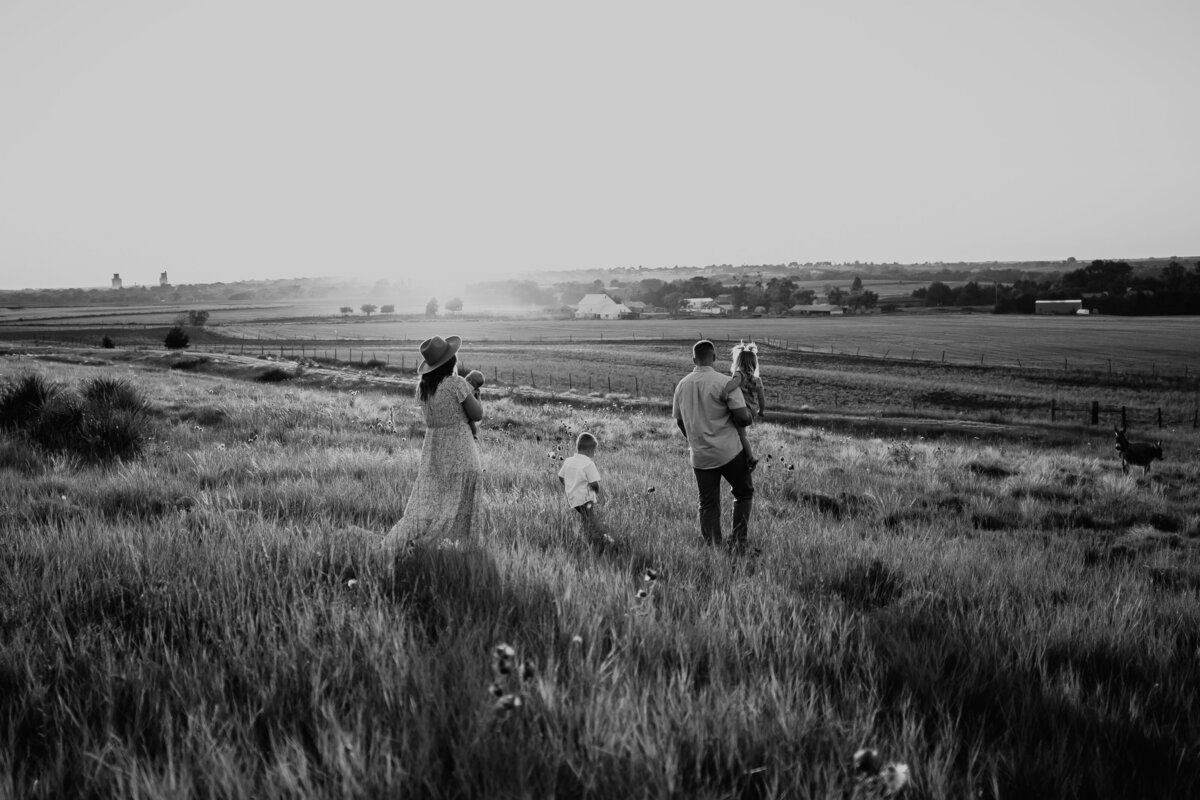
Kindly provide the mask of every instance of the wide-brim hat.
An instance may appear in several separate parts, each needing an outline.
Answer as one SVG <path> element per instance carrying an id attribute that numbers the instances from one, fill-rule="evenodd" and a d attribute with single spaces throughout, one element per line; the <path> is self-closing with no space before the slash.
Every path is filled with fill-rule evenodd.
<path id="1" fill-rule="evenodd" d="M 461 337 L 454 335 L 444 338 L 437 336 L 424 340 L 419 347 L 423 361 L 418 368 L 418 374 L 425 374 L 443 365 L 455 356 L 461 345 Z"/>

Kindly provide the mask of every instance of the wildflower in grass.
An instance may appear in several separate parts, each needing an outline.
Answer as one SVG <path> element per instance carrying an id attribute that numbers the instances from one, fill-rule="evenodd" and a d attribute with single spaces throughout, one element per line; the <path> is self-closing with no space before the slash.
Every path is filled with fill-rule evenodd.
<path id="1" fill-rule="evenodd" d="M 656 491 L 656 487 L 651 486 L 646 489 L 646 493 L 648 494 L 653 493 Z"/>
<path id="2" fill-rule="evenodd" d="M 358 583 L 357 579 L 352 578 L 347 581 L 347 588 L 353 589 L 357 587 Z"/>
<path id="3" fill-rule="evenodd" d="M 504 642 L 496 646 L 493 650 L 492 659 L 494 671 L 500 675 L 506 675 L 511 673 L 515 669 L 516 663 L 516 652 L 514 648 Z"/>
<path id="4" fill-rule="evenodd" d="M 519 677 L 522 682 L 532 681 L 537 676 L 537 670 L 536 666 L 532 661 L 526 660 L 521 665 L 519 673 Z"/>
<path id="5" fill-rule="evenodd" d="M 900 793 L 909 784 L 909 767 L 903 763 L 888 764 L 879 774 L 886 797 Z"/>
<path id="6" fill-rule="evenodd" d="M 649 593 L 646 589 L 639 589 L 636 594 L 636 598 L 640 601 L 648 597 Z"/>
<path id="7" fill-rule="evenodd" d="M 583 642 L 583 637 L 579 635 L 574 635 L 571 640 L 571 644 L 574 645 L 582 646 Z"/>
<path id="8" fill-rule="evenodd" d="M 508 713 L 520 708 L 523 704 L 520 695 L 512 694 L 505 694 L 496 701 L 494 708 L 498 713 Z"/>
<path id="9" fill-rule="evenodd" d="M 659 576 L 659 572 L 652 568 L 647 568 L 643 575 L 643 581 L 645 582 L 652 583 L 658 580 Z"/>
<path id="10" fill-rule="evenodd" d="M 492 696 L 499 698 L 505 695 L 504 688 L 499 684 L 494 682 L 489 685 L 488 691 Z"/>

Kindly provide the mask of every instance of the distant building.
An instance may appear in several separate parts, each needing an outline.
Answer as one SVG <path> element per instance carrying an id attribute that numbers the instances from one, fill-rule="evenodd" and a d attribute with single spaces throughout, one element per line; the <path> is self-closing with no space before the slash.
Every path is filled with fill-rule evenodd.
<path id="1" fill-rule="evenodd" d="M 112 279 L 111 284 L 111 288 L 115 290 L 117 289 L 121 289 L 123 285 L 122 280 L 119 273 L 114 273 Z"/>
<path id="2" fill-rule="evenodd" d="M 1072 315 L 1078 313 L 1082 308 L 1082 299 L 1076 299 L 1072 300 L 1039 300 L 1035 301 L 1035 313 L 1040 314 L 1055 314 Z"/>
<path id="3" fill-rule="evenodd" d="M 708 297 L 701 298 L 685 298 L 682 310 L 684 313 L 697 314 L 720 315 L 726 313 L 719 305 L 714 298 Z"/>
<path id="4" fill-rule="evenodd" d="M 168 275 L 167 271 L 160 272 L 159 283 L 159 287 L 167 287 L 170 285 L 168 279 Z"/>
<path id="5" fill-rule="evenodd" d="M 810 304 L 808 305 L 794 305 L 788 311 L 789 314 L 796 315 L 808 315 L 839 316 L 844 314 L 844 309 L 842 306 L 830 304 Z"/>
<path id="6" fill-rule="evenodd" d="M 575 306 L 575 319 L 616 319 L 633 316 L 633 312 L 624 304 L 618 303 L 606 294 L 587 294 Z"/>

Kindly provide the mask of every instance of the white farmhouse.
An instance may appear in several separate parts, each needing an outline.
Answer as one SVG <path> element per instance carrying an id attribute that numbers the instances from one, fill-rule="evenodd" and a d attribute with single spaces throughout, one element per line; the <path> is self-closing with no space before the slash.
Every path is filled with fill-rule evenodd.
<path id="1" fill-rule="evenodd" d="M 601 294 L 586 294 L 575 307 L 575 319 L 616 319 L 631 316 L 633 312 L 625 305 L 617 302 L 607 295 Z"/>
<path id="2" fill-rule="evenodd" d="M 720 315 L 727 312 L 711 297 L 704 297 L 700 298 L 685 298 L 682 310 L 686 313 L 697 314 Z"/>

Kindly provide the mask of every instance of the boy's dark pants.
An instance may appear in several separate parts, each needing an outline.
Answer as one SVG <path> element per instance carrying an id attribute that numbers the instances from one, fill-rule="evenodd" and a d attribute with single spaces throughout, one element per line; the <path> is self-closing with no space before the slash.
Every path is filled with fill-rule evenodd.
<path id="1" fill-rule="evenodd" d="M 732 531 L 730 537 L 730 546 L 735 549 L 745 547 L 754 491 L 748 461 L 743 450 L 733 459 L 719 468 L 707 469 L 694 468 L 699 494 L 699 517 L 701 534 L 706 543 L 715 545 L 722 543 L 720 488 L 722 479 L 729 483 L 734 497 Z"/>

